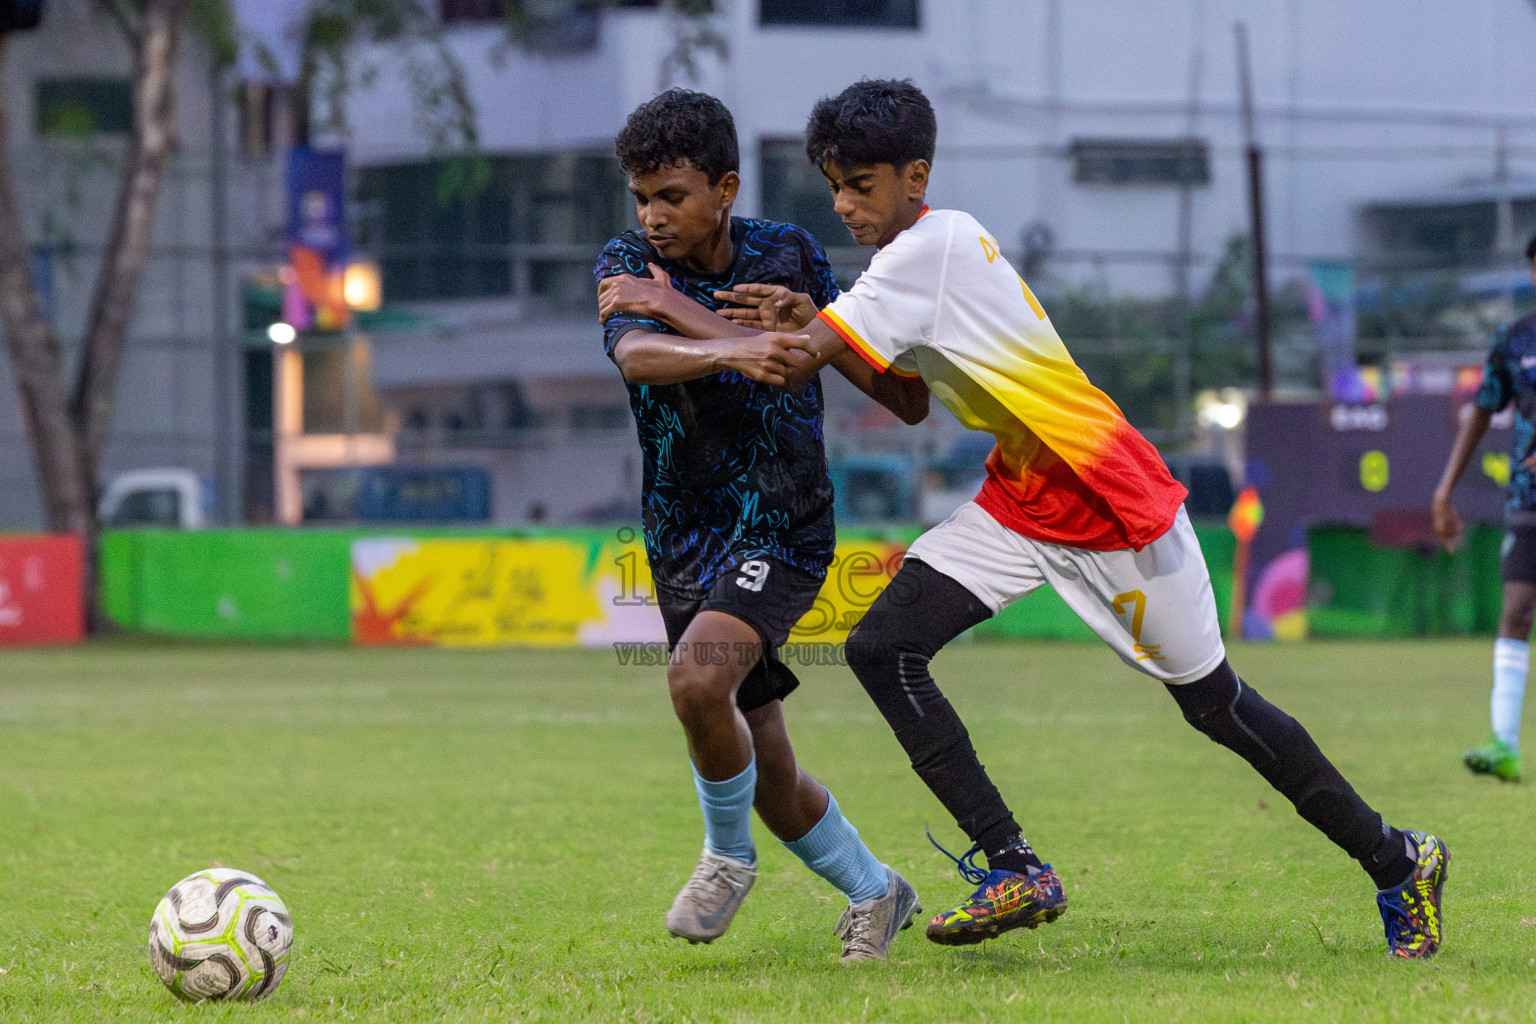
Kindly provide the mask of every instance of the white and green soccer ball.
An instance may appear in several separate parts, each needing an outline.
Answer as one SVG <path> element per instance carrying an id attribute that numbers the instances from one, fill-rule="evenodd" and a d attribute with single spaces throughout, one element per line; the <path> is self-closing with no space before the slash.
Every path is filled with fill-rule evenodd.
<path id="1" fill-rule="evenodd" d="M 154 970 L 174 995 L 186 1001 L 231 1000 L 255 1001 L 269 995 L 277 988 L 285 972 L 293 934 L 289 911 L 279 895 L 254 874 L 227 868 L 212 868 L 194 873 L 175 884 L 157 906 L 150 926 L 149 949 Z"/>

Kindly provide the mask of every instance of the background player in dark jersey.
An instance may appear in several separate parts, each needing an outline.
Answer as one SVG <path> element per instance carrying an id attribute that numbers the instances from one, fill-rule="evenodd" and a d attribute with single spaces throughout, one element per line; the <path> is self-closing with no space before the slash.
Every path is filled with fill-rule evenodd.
<path id="1" fill-rule="evenodd" d="M 732 116 L 716 98 L 674 89 L 637 108 L 615 141 L 642 227 L 611 240 L 596 265 L 607 350 L 626 379 L 644 458 L 643 517 L 648 556 L 673 655 L 667 674 L 672 701 L 687 736 L 707 836 L 700 862 L 666 917 L 672 934 L 706 943 L 724 933 L 755 878 L 756 856 L 749 823 L 753 805 L 773 833 L 811 869 L 845 893 L 851 904 L 838 926 L 845 961 L 885 957 L 891 939 L 919 909 L 911 885 L 871 855 L 828 792 L 796 764 L 779 703 L 799 682 L 773 654 L 818 595 L 834 547 L 832 491 L 823 447 L 821 388 L 814 378 L 791 391 L 778 388 L 788 367 L 774 347 L 714 313 L 715 293 L 743 282 L 779 283 L 829 302 L 838 292 L 821 248 L 799 227 L 730 217 L 739 182 L 737 141 Z M 690 330 L 705 337 L 740 336 L 702 344 L 683 335 Z"/>
<path id="2" fill-rule="evenodd" d="M 1502 605 L 1493 661 L 1493 686 L 1490 701 L 1492 736 L 1486 745 L 1466 751 L 1462 760 L 1475 773 L 1490 774 L 1508 782 L 1520 780 L 1519 733 L 1530 658 L 1529 639 L 1536 614 L 1536 314 L 1531 314 L 1502 329 L 1490 353 L 1471 415 L 1463 421 L 1432 503 L 1435 529 L 1449 549 L 1460 544 L 1464 526 L 1452 500 L 1452 492 L 1489 425 L 1493 414 L 1515 404 L 1516 428 L 1510 471 L 1506 524 L 1508 529 L 1501 557 Z M 1536 281 L 1536 237 L 1532 237 L 1525 251 Z"/>

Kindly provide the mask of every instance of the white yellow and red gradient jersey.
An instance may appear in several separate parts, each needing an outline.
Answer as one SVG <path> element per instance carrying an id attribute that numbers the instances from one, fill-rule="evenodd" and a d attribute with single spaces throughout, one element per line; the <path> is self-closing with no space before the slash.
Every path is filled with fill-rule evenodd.
<path id="1" fill-rule="evenodd" d="M 880 250 L 854 286 L 822 311 L 820 317 L 878 371 L 921 376 L 931 391 L 966 427 L 991 433 L 998 443 L 987 461 L 988 478 L 976 501 L 1004 526 L 1038 541 L 1094 550 L 1140 549 L 1164 534 L 1188 493 L 1171 475 L 1156 450 L 1127 420 L 1111 399 L 1091 383 L 1073 360 L 1032 292 L 999 251 L 996 240 L 965 212 L 926 209 L 917 222 Z"/>

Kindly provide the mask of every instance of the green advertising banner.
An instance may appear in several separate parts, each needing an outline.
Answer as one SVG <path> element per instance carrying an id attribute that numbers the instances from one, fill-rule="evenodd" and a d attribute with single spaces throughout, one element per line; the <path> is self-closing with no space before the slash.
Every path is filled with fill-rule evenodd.
<path id="1" fill-rule="evenodd" d="M 109 621 L 122 629 L 182 638 L 345 642 L 354 639 L 361 597 L 354 567 L 354 542 L 448 541 L 497 540 L 501 560 L 515 566 L 519 541 L 540 541 L 529 547 L 530 557 L 553 541 L 589 552 L 588 560 L 606 558 L 616 564 L 602 572 L 584 572 L 582 580 L 625 579 L 623 559 L 633 559 L 633 528 L 510 530 L 293 529 L 287 528 L 194 531 L 144 530 L 107 531 L 101 540 L 100 567 L 103 604 Z M 977 637 L 1002 640 L 1092 639 L 1092 634 L 1047 586 L 975 629 Z M 1230 598 L 1233 538 L 1225 528 L 1196 527 L 1210 569 L 1223 622 Z M 839 551 L 844 558 L 862 543 L 879 552 L 883 563 L 922 532 L 915 527 L 839 531 Z M 862 609 L 884 583 L 858 575 L 856 598 L 834 594 L 829 602 L 843 618 Z"/>

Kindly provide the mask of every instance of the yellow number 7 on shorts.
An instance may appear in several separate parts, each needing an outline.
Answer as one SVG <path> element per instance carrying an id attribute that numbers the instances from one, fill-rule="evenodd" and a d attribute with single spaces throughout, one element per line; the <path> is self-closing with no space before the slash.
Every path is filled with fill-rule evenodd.
<path id="1" fill-rule="evenodd" d="M 1160 645 L 1141 645 L 1140 638 L 1146 604 L 1146 596 L 1141 590 L 1133 590 L 1115 596 L 1112 603 L 1113 612 L 1118 615 L 1126 614 L 1128 605 L 1135 605 L 1132 613 L 1131 632 L 1138 661 L 1143 659 L 1162 660 Z"/>

